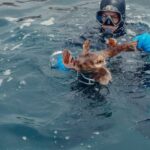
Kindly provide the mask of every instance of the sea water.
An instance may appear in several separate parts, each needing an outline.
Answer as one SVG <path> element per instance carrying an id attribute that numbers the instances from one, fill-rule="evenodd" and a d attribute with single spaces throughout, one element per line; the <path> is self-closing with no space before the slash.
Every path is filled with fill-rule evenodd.
<path id="1" fill-rule="evenodd" d="M 150 56 L 142 52 L 138 52 L 138 57 L 132 53 L 130 58 L 124 54 L 125 60 L 120 57 L 115 57 L 112 61 L 112 67 L 110 66 L 113 78 L 113 82 L 107 87 L 107 94 L 100 96 L 94 95 L 98 87 L 92 87 L 92 90 L 85 86 L 81 86 L 77 85 L 76 77 L 76 73 L 65 72 L 50 68 L 49 58 L 52 53 L 61 50 L 65 48 L 64 43 L 68 40 L 78 37 L 82 33 L 89 22 L 96 22 L 95 17 L 96 10 L 99 10 L 99 0 L 81 0 L 12 0 L 10 1 L 0 0 L 0 150 L 86 150 L 90 149 L 95 150 L 128 150 L 132 149 L 141 150 L 150 150 L 150 134 L 149 130 L 150 126 Z M 149 8 L 150 2 L 146 0 L 127 0 L 127 21 L 135 24 L 141 22 L 145 24 L 149 27 L 150 21 L 150 12 Z M 74 46 L 69 48 L 78 52 L 83 48 Z M 137 34 L 128 29 L 128 33 L 133 35 Z"/>

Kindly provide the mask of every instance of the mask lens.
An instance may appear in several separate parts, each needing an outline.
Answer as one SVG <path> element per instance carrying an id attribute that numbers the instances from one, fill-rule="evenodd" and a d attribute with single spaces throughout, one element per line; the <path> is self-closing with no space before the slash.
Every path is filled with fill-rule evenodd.
<path id="1" fill-rule="evenodd" d="M 96 18 L 100 24 L 103 24 L 102 13 L 101 11 L 98 11 L 96 15 Z"/>
<path id="2" fill-rule="evenodd" d="M 121 19 L 121 14 L 119 12 L 111 13 L 112 14 L 105 12 L 107 11 L 98 11 L 97 14 L 96 19 L 97 17 L 98 22 L 102 25 L 109 25 L 116 26 L 120 23 Z"/>

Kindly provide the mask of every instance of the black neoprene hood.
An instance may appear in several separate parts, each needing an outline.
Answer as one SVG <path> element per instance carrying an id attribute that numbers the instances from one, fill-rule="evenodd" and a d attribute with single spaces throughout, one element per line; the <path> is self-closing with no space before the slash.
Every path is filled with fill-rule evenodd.
<path id="1" fill-rule="evenodd" d="M 113 33 L 115 37 L 118 37 L 125 34 L 126 32 L 125 26 L 126 12 L 126 4 L 125 0 L 101 0 L 100 3 L 100 9 L 96 14 L 96 18 L 100 25 L 101 29 L 100 29 L 103 34 L 104 32 L 103 33 L 102 22 L 102 17 L 101 17 L 103 12 L 108 11 L 116 12 L 120 14 L 121 17 L 119 18 L 121 19 L 118 25 L 118 28 L 113 32 L 115 33 Z"/>
<path id="2" fill-rule="evenodd" d="M 114 11 L 118 11 L 121 15 L 123 20 L 125 21 L 125 18 L 126 14 L 125 16 L 126 12 L 126 5 L 125 0 L 102 0 L 100 4 L 100 11 L 109 11 L 107 10 Z"/>

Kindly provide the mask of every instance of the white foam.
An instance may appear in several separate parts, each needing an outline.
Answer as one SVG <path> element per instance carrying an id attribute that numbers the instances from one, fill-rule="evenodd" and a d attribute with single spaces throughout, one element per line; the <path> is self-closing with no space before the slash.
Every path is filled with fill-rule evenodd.
<path id="1" fill-rule="evenodd" d="M 7 76 L 11 74 L 11 70 L 9 69 L 8 69 L 4 71 L 3 74 L 3 75 Z"/>
<path id="2" fill-rule="evenodd" d="M 126 5 L 126 10 L 130 10 L 130 5 Z"/>
<path id="3" fill-rule="evenodd" d="M 8 50 L 8 46 L 6 45 L 3 50 L 4 51 Z"/>
<path id="4" fill-rule="evenodd" d="M 13 34 L 12 33 L 11 37 L 15 37 L 17 35 Z"/>
<path id="5" fill-rule="evenodd" d="M 66 135 L 65 140 L 69 140 L 70 138 L 71 137 L 67 136 Z"/>
<path id="6" fill-rule="evenodd" d="M 28 137 L 24 136 L 21 138 L 26 141 L 28 139 L 26 138 Z"/>
<path id="7" fill-rule="evenodd" d="M 101 133 L 99 131 L 95 131 L 94 133 L 93 131 L 93 134 L 98 135 Z"/>
<path id="8" fill-rule="evenodd" d="M 42 22 L 41 21 L 41 25 L 49 26 L 54 24 L 55 19 L 52 17 L 51 18 Z"/>
<path id="9" fill-rule="evenodd" d="M 29 34 L 28 34 L 24 35 L 25 36 L 21 39 L 25 39 L 31 35 Z"/>
<path id="10" fill-rule="evenodd" d="M 0 79 L 0 87 L 2 85 L 3 81 L 3 79 Z"/>
<path id="11" fill-rule="evenodd" d="M 20 27 L 20 29 L 24 29 L 22 28 L 27 27 L 31 26 L 31 23 L 30 22 L 25 22 L 27 23 L 23 23 Z"/>
<path id="12" fill-rule="evenodd" d="M 48 36 L 52 38 L 56 37 L 55 36 L 54 34 L 49 34 Z"/>
<path id="13" fill-rule="evenodd" d="M 129 35 L 136 36 L 136 33 L 130 29 L 127 29 L 127 32 Z"/>
<path id="14" fill-rule="evenodd" d="M 7 82 L 9 82 L 14 79 L 11 77 L 10 76 L 7 80 Z"/>
<path id="15" fill-rule="evenodd" d="M 24 21 L 24 22 L 20 27 L 20 29 L 24 29 L 22 28 L 27 27 L 31 26 L 32 22 L 34 22 L 34 19 L 28 19 Z"/>
<path id="16" fill-rule="evenodd" d="M 26 81 L 25 80 L 21 80 L 23 81 L 20 81 L 20 85 L 26 85 Z"/>
<path id="17" fill-rule="evenodd" d="M 17 49 L 24 44 L 21 43 L 17 45 L 10 49 L 10 50 L 14 51 L 13 50 Z"/>
<path id="18" fill-rule="evenodd" d="M 58 134 L 58 131 L 56 130 L 55 129 L 54 134 Z"/>
<path id="19" fill-rule="evenodd" d="M 11 22 L 17 21 L 18 19 L 19 18 L 9 17 L 5 17 L 5 19 Z"/>
<path id="20" fill-rule="evenodd" d="M 90 149 L 93 147 L 91 145 L 87 145 L 87 148 Z"/>
<path id="21" fill-rule="evenodd" d="M 29 18 L 31 19 L 27 19 L 23 21 L 25 22 L 30 22 L 31 23 L 35 21 L 36 20 Z"/>
<path id="22" fill-rule="evenodd" d="M 150 70 L 146 70 L 148 71 L 145 71 L 145 73 L 150 75 Z"/>

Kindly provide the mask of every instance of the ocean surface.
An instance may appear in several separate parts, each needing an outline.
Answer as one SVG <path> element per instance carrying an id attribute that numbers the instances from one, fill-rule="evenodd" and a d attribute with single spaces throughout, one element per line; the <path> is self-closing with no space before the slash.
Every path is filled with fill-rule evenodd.
<path id="1" fill-rule="evenodd" d="M 81 87 L 76 84 L 76 75 L 71 73 L 61 71 L 50 68 L 49 58 L 52 53 L 58 50 L 63 50 L 65 41 L 74 37 L 78 37 L 83 31 L 88 22 L 95 22 L 95 14 L 99 7 L 99 1 L 97 0 L 10 0 L 0 0 L 0 150 L 97 150 L 150 150 L 150 55 L 143 52 L 137 52 L 138 57 L 132 53 L 130 54 L 134 57 L 129 58 L 124 55 L 126 59 L 122 62 L 121 56 L 113 58 L 111 71 L 112 69 L 113 82 L 109 85 L 100 89 L 101 96 L 94 94 L 93 90 Z M 146 24 L 149 28 L 150 22 L 150 1 L 146 0 L 127 0 L 127 21 L 136 23 L 140 22 Z M 93 87 L 96 91 L 98 87 Z"/>

